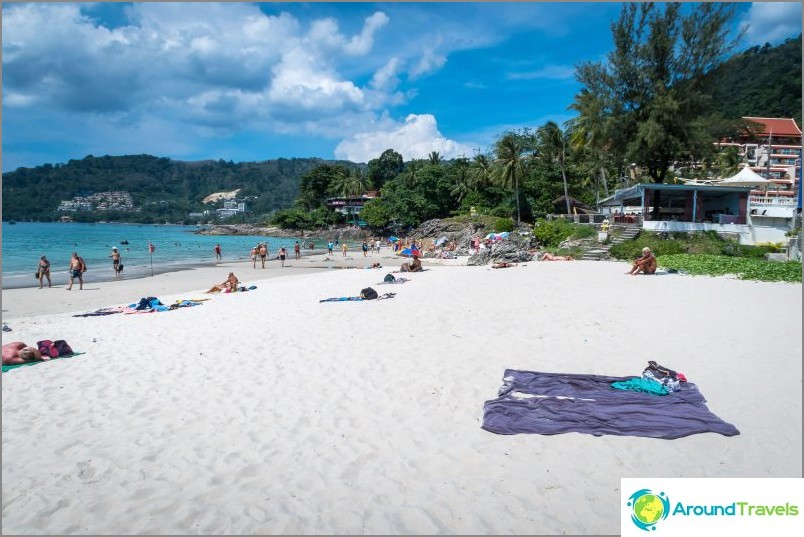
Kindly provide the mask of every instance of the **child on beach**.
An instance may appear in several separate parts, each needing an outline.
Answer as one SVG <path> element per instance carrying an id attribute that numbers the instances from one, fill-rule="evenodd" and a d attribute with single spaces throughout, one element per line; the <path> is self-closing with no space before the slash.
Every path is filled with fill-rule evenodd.
<path id="1" fill-rule="evenodd" d="M 343 255 L 343 257 L 346 257 L 347 255 L 347 250 L 348 248 L 346 242 L 344 242 L 341 247 Z"/>
<path id="2" fill-rule="evenodd" d="M 280 248 L 279 253 L 279 258 L 281 262 L 281 267 L 284 267 L 284 263 L 286 258 L 286 250 L 284 246 Z"/>

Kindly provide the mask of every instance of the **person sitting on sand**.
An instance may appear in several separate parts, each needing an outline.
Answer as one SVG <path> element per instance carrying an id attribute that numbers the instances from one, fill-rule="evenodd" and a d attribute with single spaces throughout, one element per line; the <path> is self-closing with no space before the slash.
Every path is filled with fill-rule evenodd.
<path id="1" fill-rule="evenodd" d="M 364 268 L 369 269 L 382 268 L 381 264 L 378 262 L 373 262 L 371 266 L 367 266 Z"/>
<path id="2" fill-rule="evenodd" d="M 226 280 L 220 284 L 215 285 L 209 290 L 205 293 L 224 292 L 236 292 L 239 281 L 237 277 L 231 272 L 230 272 Z"/>
<path id="3" fill-rule="evenodd" d="M 549 252 L 545 252 L 540 261 L 570 261 L 575 260 L 570 256 L 560 256 L 552 254 Z"/>
<path id="4" fill-rule="evenodd" d="M 51 357 L 42 355 L 38 349 L 28 346 L 22 342 L 13 342 L 2 345 L 2 365 L 14 365 L 37 361 L 47 361 Z"/>
<path id="5" fill-rule="evenodd" d="M 643 255 L 635 260 L 630 271 L 625 274 L 636 275 L 641 273 L 650 275 L 655 273 L 657 266 L 657 262 L 655 257 L 649 247 L 645 247 L 641 250 Z"/>
<path id="6" fill-rule="evenodd" d="M 418 272 L 423 270 L 419 256 L 414 256 L 412 262 L 406 262 L 401 265 L 401 272 Z"/>

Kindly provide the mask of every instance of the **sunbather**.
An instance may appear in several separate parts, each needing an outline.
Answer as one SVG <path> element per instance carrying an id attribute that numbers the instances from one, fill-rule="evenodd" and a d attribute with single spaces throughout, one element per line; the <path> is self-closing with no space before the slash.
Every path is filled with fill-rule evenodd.
<path id="1" fill-rule="evenodd" d="M 38 361 L 43 361 L 50 360 L 50 356 L 45 356 L 40 353 L 38 349 L 28 346 L 22 342 L 13 342 L 2 345 L 2 365 L 12 365 Z"/>
<path id="2" fill-rule="evenodd" d="M 496 269 L 514 267 L 518 265 L 516 263 L 504 262 L 499 262 L 492 265 L 492 268 Z"/>
<path id="3" fill-rule="evenodd" d="M 636 275 L 641 273 L 649 275 L 655 273 L 657 266 L 657 262 L 655 257 L 649 247 L 645 247 L 641 250 L 643 255 L 635 260 L 630 271 L 625 274 Z"/>
<path id="4" fill-rule="evenodd" d="M 415 272 L 422 271 L 422 267 L 420 259 L 418 256 L 414 256 L 412 262 L 406 262 L 401 265 L 401 272 Z"/>
<path id="5" fill-rule="evenodd" d="M 220 284 L 215 285 L 209 290 L 205 293 L 224 292 L 236 292 L 238 288 L 239 281 L 237 277 L 231 271 L 226 280 Z"/>
<path id="6" fill-rule="evenodd" d="M 570 261 L 575 260 L 570 256 L 560 256 L 552 254 L 549 252 L 545 252 L 540 261 Z"/>

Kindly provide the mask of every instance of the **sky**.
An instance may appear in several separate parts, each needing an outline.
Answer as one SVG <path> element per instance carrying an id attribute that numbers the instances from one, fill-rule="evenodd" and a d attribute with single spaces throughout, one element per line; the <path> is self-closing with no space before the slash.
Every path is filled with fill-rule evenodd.
<path id="1" fill-rule="evenodd" d="M 610 24 L 619 15 L 620 3 L 301 3 L 179 2 L 91 3 L 2 3 L 2 171 L 93 156 L 145 154 L 186 161 L 217 159 L 247 162 L 277 158 L 310 157 L 367 162 L 391 147 L 408 159 L 425 157 L 434 150 L 446 159 L 486 152 L 498 136 L 509 130 L 538 127 L 548 121 L 564 122 L 575 115 L 568 109 L 580 87 L 573 75 L 579 62 L 604 60 L 612 47 Z M 739 3 L 736 26 L 750 25 L 737 50 L 768 42 L 776 44 L 801 33 L 801 3 Z"/>

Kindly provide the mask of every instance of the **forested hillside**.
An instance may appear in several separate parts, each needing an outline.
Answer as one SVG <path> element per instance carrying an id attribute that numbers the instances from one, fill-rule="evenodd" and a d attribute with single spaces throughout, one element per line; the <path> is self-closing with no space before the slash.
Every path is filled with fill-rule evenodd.
<path id="1" fill-rule="evenodd" d="M 136 206 L 143 208 L 139 213 L 109 212 L 78 212 L 73 215 L 78 220 L 139 221 L 146 222 L 179 222 L 185 220 L 189 212 L 212 208 L 201 203 L 204 197 L 214 192 L 241 189 L 237 198 L 247 200 L 249 212 L 254 215 L 261 215 L 291 205 L 299 192 L 299 178 L 313 167 L 329 162 L 321 159 L 281 159 L 258 162 L 235 163 L 221 160 L 213 161 L 185 162 L 145 155 L 89 157 L 80 160 L 71 160 L 65 164 L 46 164 L 32 168 L 22 168 L 3 174 L 3 220 L 51 220 L 58 217 L 57 208 L 61 200 L 68 200 L 75 196 L 107 191 L 121 190 L 130 192 Z"/>
<path id="2" fill-rule="evenodd" d="M 800 127 L 802 122 L 802 38 L 801 35 L 775 47 L 767 45 L 753 47 L 732 57 L 710 74 L 713 112 L 719 113 L 725 117 L 734 119 L 746 116 L 759 117 L 778 117 L 795 118 Z"/>

